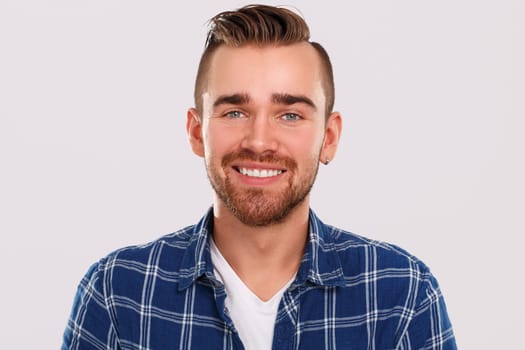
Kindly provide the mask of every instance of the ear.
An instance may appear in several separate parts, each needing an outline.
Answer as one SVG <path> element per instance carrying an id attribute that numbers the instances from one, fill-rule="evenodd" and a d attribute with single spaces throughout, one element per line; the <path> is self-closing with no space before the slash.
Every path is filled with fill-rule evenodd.
<path id="1" fill-rule="evenodd" d="M 326 125 L 323 145 L 320 154 L 320 162 L 327 164 L 334 159 L 339 141 L 342 129 L 342 120 L 341 116 L 339 112 L 332 112 L 326 121 Z"/>
<path id="2" fill-rule="evenodd" d="M 202 133 L 202 121 L 197 110 L 194 108 L 190 108 L 187 113 L 186 129 L 190 145 L 194 153 L 200 157 L 204 157 L 204 147 Z"/>

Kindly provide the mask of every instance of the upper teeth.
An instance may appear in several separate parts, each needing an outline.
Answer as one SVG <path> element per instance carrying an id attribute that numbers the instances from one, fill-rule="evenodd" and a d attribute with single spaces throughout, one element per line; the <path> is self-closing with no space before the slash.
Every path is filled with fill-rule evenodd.
<path id="1" fill-rule="evenodd" d="M 282 173 L 282 170 L 268 169 L 255 169 L 239 168 L 239 172 L 244 175 L 246 175 L 252 177 L 269 177 L 276 176 Z"/>

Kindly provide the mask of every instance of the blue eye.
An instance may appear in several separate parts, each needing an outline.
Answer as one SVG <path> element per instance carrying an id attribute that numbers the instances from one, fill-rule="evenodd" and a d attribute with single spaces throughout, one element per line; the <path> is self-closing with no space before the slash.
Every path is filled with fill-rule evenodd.
<path id="1" fill-rule="evenodd" d="M 243 117 L 243 113 L 239 111 L 230 111 L 225 114 L 226 117 L 233 119 L 237 119 Z"/>
<path id="2" fill-rule="evenodd" d="M 292 113 L 287 113 L 283 115 L 282 114 L 281 118 L 286 121 L 297 121 L 301 119 L 301 118 L 298 114 Z"/>

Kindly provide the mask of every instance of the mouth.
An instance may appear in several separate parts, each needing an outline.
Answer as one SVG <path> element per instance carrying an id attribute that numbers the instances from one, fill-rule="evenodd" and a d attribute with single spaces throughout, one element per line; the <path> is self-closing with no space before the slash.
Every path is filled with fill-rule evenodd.
<path id="1" fill-rule="evenodd" d="M 277 176 L 283 173 L 285 171 L 281 169 L 262 169 L 256 168 L 234 167 L 236 166 L 232 167 L 238 172 L 243 175 L 250 177 L 257 178 L 269 178 Z"/>

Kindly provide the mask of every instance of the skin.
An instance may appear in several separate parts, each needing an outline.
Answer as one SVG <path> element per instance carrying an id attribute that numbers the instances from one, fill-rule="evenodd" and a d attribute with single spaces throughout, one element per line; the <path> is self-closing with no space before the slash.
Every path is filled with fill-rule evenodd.
<path id="1" fill-rule="evenodd" d="M 193 153 L 204 158 L 210 181 L 214 189 L 214 240 L 222 254 L 246 285 L 262 300 L 268 300 L 297 272 L 308 236 L 309 190 L 315 179 L 319 163 L 334 158 L 341 131 L 341 115 L 335 111 L 326 118 L 320 59 L 314 49 L 307 42 L 284 46 L 246 46 L 235 48 L 223 46 L 217 49 L 212 58 L 203 95 L 202 116 L 192 107 L 187 114 L 187 131 Z M 275 176 L 262 178 L 248 176 L 239 171 L 244 168 L 271 171 Z"/>

